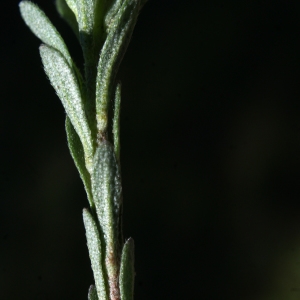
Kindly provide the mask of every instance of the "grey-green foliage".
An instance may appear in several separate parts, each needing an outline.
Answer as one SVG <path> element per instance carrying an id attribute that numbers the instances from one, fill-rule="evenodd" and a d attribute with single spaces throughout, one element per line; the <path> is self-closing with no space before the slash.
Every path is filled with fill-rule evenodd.
<path id="1" fill-rule="evenodd" d="M 97 69 L 96 92 L 96 105 L 97 125 L 99 132 L 106 131 L 107 125 L 107 115 L 108 105 L 112 95 L 112 91 L 115 75 L 118 69 L 120 61 L 122 58 L 129 42 L 136 20 L 140 8 L 139 1 L 133 0 L 124 0 L 113 19 L 111 21 L 108 31 L 107 37 L 102 49 Z"/>
<path id="2" fill-rule="evenodd" d="M 91 135 L 91 131 L 88 125 L 79 84 L 78 84 L 75 73 L 61 53 L 57 50 L 43 44 L 40 48 L 40 52 L 45 71 L 50 81 L 62 103 L 68 116 L 82 143 L 85 155 L 85 160 L 86 168 L 91 172 L 92 164 L 92 159 L 94 150 L 93 147 L 93 143 Z"/>
<path id="3" fill-rule="evenodd" d="M 93 170 L 91 178 L 92 186 L 92 193 L 93 193 L 97 216 L 100 223 L 102 232 L 105 239 L 106 252 L 105 263 L 108 279 L 114 295 L 117 290 L 117 284 L 119 268 L 119 220 L 121 201 L 121 188 L 120 175 L 118 166 L 112 145 L 108 142 L 104 140 L 96 150 L 94 157 Z M 110 298 L 114 298 L 112 294 Z"/>
<path id="4" fill-rule="evenodd" d="M 43 43 L 56 49 L 65 57 L 70 66 L 72 65 L 72 60 L 68 50 L 61 36 L 53 25 L 44 13 L 44 12 L 39 9 L 35 4 L 29 1 L 24 1 L 19 4 L 21 15 L 26 24 L 32 31 Z"/>
<path id="5" fill-rule="evenodd" d="M 113 122 L 113 130 L 114 146 L 115 154 L 118 161 L 119 163 L 120 159 L 120 130 L 119 132 L 120 124 L 120 116 L 121 96 L 121 83 L 118 83 L 116 89 L 114 97 L 115 99 L 114 113 Z"/>
<path id="6" fill-rule="evenodd" d="M 92 216 L 87 209 L 83 209 L 83 216 L 84 224 L 86 231 L 87 244 L 91 261 L 91 263 L 94 275 L 95 283 L 97 294 L 99 299 L 109 299 L 106 289 L 104 269 L 102 265 L 103 257 L 103 247 L 101 243 L 100 236 L 96 223 Z"/>
<path id="7" fill-rule="evenodd" d="M 67 139 L 71 155 L 78 170 L 86 191 L 90 206 L 94 207 L 93 197 L 91 189 L 91 179 L 90 174 L 87 169 L 85 165 L 85 163 L 84 150 L 81 142 L 79 137 L 72 124 L 68 116 L 66 116 L 65 127 L 67 135 Z"/>
<path id="8" fill-rule="evenodd" d="M 134 287 L 134 278 L 135 274 L 134 267 L 134 242 L 132 238 L 129 238 L 124 245 L 122 252 L 121 261 L 120 273 L 119 277 L 120 285 L 120 291 L 122 300 L 129 300 L 133 299 Z"/>
<path id="9" fill-rule="evenodd" d="M 134 244 L 132 239 L 127 240 L 124 246 L 121 234 L 120 214 L 122 203 L 122 194 L 120 168 L 120 156 L 119 127 L 121 92 L 121 84 L 115 84 L 115 77 L 121 60 L 127 47 L 141 7 L 145 0 L 56 0 L 56 6 L 59 13 L 73 29 L 80 42 L 85 62 L 85 72 L 84 77 L 75 65 L 61 36 L 45 14 L 33 3 L 29 1 L 21 1 L 20 6 L 21 16 L 32 31 L 44 44 L 39 48 L 45 71 L 50 81 L 62 103 L 67 115 L 65 125 L 70 152 L 84 184 L 91 210 L 84 209 L 83 216 L 89 254 L 95 281 L 95 285 L 91 285 L 88 295 L 89 300 L 133 300 L 134 272 Z M 108 141 L 108 115 L 110 103 L 114 103 L 114 109 L 112 125 L 112 141 Z"/>

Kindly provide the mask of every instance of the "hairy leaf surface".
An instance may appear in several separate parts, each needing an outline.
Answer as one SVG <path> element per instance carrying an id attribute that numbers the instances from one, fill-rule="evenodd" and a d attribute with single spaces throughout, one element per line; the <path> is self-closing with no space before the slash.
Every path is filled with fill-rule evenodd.
<path id="1" fill-rule="evenodd" d="M 97 125 L 99 132 L 105 132 L 107 127 L 107 121 L 108 104 L 111 97 L 112 89 L 116 72 L 130 40 L 139 11 L 139 0 L 124 0 L 124 1 L 112 23 L 109 30 L 108 35 L 101 52 L 97 70 L 96 87 L 96 103 Z"/>
<path id="2" fill-rule="evenodd" d="M 134 266 L 134 242 L 132 238 L 129 238 L 126 242 L 123 247 L 121 259 L 121 263 L 119 279 L 120 285 L 121 300 L 133 300 L 134 292 L 134 279 L 135 275 Z"/>
<path id="3" fill-rule="evenodd" d="M 113 127 L 113 132 L 114 148 L 116 157 L 119 163 L 120 163 L 120 115 L 121 95 L 121 85 L 122 84 L 118 83 L 116 88 L 115 95 L 114 108 Z"/>
<path id="4" fill-rule="evenodd" d="M 84 149 L 86 165 L 87 169 L 90 170 L 93 153 L 93 146 L 90 129 L 89 128 L 86 117 L 79 87 L 75 74 L 59 51 L 45 45 L 40 46 L 40 52 L 45 71 L 49 78 L 51 83 L 62 103 L 71 122 L 80 138 Z"/>
<path id="5" fill-rule="evenodd" d="M 91 188 L 91 180 L 90 175 L 85 165 L 84 148 L 83 150 L 82 144 L 79 137 L 72 124 L 68 116 L 66 116 L 65 126 L 67 135 L 68 144 L 70 151 L 72 157 L 79 173 L 82 180 L 88 197 L 89 203 L 92 208 L 94 207 L 93 198 Z"/>
<path id="6" fill-rule="evenodd" d="M 94 157 L 93 170 L 91 179 L 92 183 L 92 189 L 97 215 L 105 241 L 105 261 L 110 287 L 110 291 L 114 291 L 117 284 L 119 254 L 119 220 L 121 201 L 121 183 L 119 170 L 117 161 L 116 160 L 113 147 L 110 143 L 105 140 L 100 142 L 100 144 L 96 150 Z"/>
<path id="7" fill-rule="evenodd" d="M 105 278 L 102 266 L 102 257 L 103 253 L 102 248 L 100 237 L 96 223 L 91 215 L 87 209 L 83 209 L 83 216 L 84 224 L 86 232 L 87 244 L 93 272 L 95 281 L 95 285 L 97 290 L 98 298 L 101 300 L 108 300 L 106 288 L 105 283 Z"/>
<path id="8" fill-rule="evenodd" d="M 69 66 L 73 66 L 73 63 L 68 50 L 61 36 L 48 18 L 44 13 L 38 6 L 33 3 L 29 1 L 23 1 L 19 4 L 21 15 L 27 25 L 38 38 L 42 40 L 42 42 L 52 47 L 60 52 L 68 62 Z"/>
<path id="9" fill-rule="evenodd" d="M 77 4 L 78 18 L 79 31 L 85 32 L 89 34 L 91 34 L 93 30 L 94 26 L 95 4 L 95 0 L 77 0 Z"/>
<path id="10" fill-rule="evenodd" d="M 122 5 L 125 0 L 115 0 L 113 4 L 110 8 L 108 12 L 106 13 L 105 20 L 105 24 L 107 28 L 108 33 L 110 28 L 113 21 Z"/>

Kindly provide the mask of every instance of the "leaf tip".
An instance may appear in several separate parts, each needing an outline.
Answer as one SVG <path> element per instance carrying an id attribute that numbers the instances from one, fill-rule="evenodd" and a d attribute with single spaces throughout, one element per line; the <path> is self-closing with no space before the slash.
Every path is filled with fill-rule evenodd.
<path id="1" fill-rule="evenodd" d="M 29 1 L 24 1 L 26 0 L 19 2 L 19 7 L 22 11 L 24 8 L 25 6 L 26 8 L 26 6 Z"/>
<path id="2" fill-rule="evenodd" d="M 87 208 L 83 208 L 82 215 L 83 215 L 83 219 L 85 220 L 90 217 L 90 213 L 88 209 Z"/>
<path id="3" fill-rule="evenodd" d="M 21 15 L 21 16 L 25 21 L 26 16 L 30 3 L 29 1 L 22 1 L 20 2 L 19 3 L 19 7 Z"/>
<path id="4" fill-rule="evenodd" d="M 49 50 L 49 46 L 48 46 L 45 44 L 41 44 L 39 47 L 40 56 L 41 56 L 43 60 L 43 58 Z"/>

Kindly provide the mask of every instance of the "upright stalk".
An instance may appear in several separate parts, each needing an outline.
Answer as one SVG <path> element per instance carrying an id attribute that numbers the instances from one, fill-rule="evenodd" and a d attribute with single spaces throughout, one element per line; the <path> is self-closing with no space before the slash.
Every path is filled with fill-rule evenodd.
<path id="1" fill-rule="evenodd" d="M 32 31 L 43 43 L 40 47 L 40 53 L 45 71 L 64 107 L 66 112 L 66 121 L 65 125 L 70 152 L 84 184 L 90 208 L 83 210 L 83 217 L 86 233 L 87 243 L 95 284 L 90 287 L 88 295 L 88 300 L 133 300 L 134 276 L 134 243 L 131 238 L 124 242 L 122 235 L 120 216 L 122 208 L 122 192 L 120 166 L 120 129 L 119 124 L 121 96 L 121 84 L 116 82 L 115 78 L 121 61 L 130 40 L 140 10 L 145 1 L 141 0 L 56 0 L 56 6 L 58 11 L 71 27 L 78 38 L 83 51 L 84 63 L 84 75 L 82 75 L 74 63 L 61 36 L 44 13 L 38 6 L 29 1 L 21 1 L 20 6 L 21 16 Z M 114 106 L 113 120 L 110 126 L 108 117 L 112 102 Z M 109 139 L 108 128 L 112 128 L 112 140 Z"/>

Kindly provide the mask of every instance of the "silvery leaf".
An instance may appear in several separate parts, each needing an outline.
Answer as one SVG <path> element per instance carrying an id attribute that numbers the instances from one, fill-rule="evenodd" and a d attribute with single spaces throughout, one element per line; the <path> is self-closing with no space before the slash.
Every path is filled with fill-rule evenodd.
<path id="1" fill-rule="evenodd" d="M 108 11 L 105 16 L 105 24 L 107 28 L 107 32 L 109 32 L 109 29 L 113 21 L 122 5 L 125 0 L 115 0 L 113 4 Z"/>
<path id="2" fill-rule="evenodd" d="M 52 47 L 60 52 L 68 62 L 69 66 L 73 66 L 73 63 L 68 50 L 61 36 L 45 14 L 42 10 L 38 8 L 38 6 L 33 3 L 29 1 L 23 1 L 19 4 L 21 15 L 23 19 L 27 25 L 38 38 L 42 40 L 42 42 Z"/>
<path id="3" fill-rule="evenodd" d="M 94 17 L 95 11 L 95 0 L 76 0 L 77 5 L 78 19 L 79 32 L 84 32 L 90 34 L 92 33 L 94 27 L 94 23 L 95 19 Z"/>
<path id="4" fill-rule="evenodd" d="M 92 186 L 92 191 L 98 219 L 105 242 L 105 260 L 109 283 L 111 292 L 116 290 L 118 285 L 119 237 L 119 220 L 121 201 L 121 182 L 118 164 L 114 152 L 113 146 L 105 140 L 102 140 L 95 152 L 93 164 L 93 170 L 91 178 Z"/>
<path id="5" fill-rule="evenodd" d="M 113 84 L 116 72 L 130 40 L 139 11 L 139 0 L 124 0 L 124 1 L 112 23 L 109 30 L 108 35 L 101 52 L 97 70 L 96 87 L 96 109 L 97 127 L 100 132 L 105 132 L 107 128 L 107 120 L 108 106 L 112 91 Z"/>
<path id="6" fill-rule="evenodd" d="M 68 145 L 70 150 L 71 155 L 74 161 L 84 185 L 88 198 L 90 206 L 93 208 L 94 207 L 93 198 L 91 190 L 91 180 L 90 175 L 85 165 L 84 150 L 82 146 L 82 144 L 79 137 L 74 128 L 68 116 L 66 116 L 65 127 L 66 129 Z"/>
<path id="7" fill-rule="evenodd" d="M 114 108 L 113 127 L 113 132 L 114 148 L 116 157 L 119 163 L 120 163 L 120 115 L 121 95 L 121 85 L 122 84 L 118 83 L 116 88 L 115 95 Z"/>
<path id="8" fill-rule="evenodd" d="M 68 116 L 82 143 L 85 155 L 85 160 L 88 171 L 91 171 L 91 167 L 93 152 L 93 144 L 89 127 L 87 122 L 80 90 L 76 76 L 74 72 L 60 52 L 46 45 L 42 45 L 40 48 L 40 52 L 45 71 L 49 78 L 51 83 L 62 103 Z"/>
<path id="9" fill-rule="evenodd" d="M 123 247 L 121 259 L 121 263 L 119 279 L 120 288 L 121 300 L 133 300 L 134 288 L 134 279 L 135 275 L 134 266 L 134 242 L 132 238 L 129 238 L 126 242 Z"/>
<path id="10" fill-rule="evenodd" d="M 95 285 L 97 290 L 98 298 L 101 300 L 108 300 L 105 283 L 104 274 L 102 267 L 102 258 L 103 252 L 99 233 L 97 225 L 92 216 L 87 209 L 83 209 L 83 216 L 84 224 L 86 232 L 87 244 L 93 272 L 95 281 Z"/>

